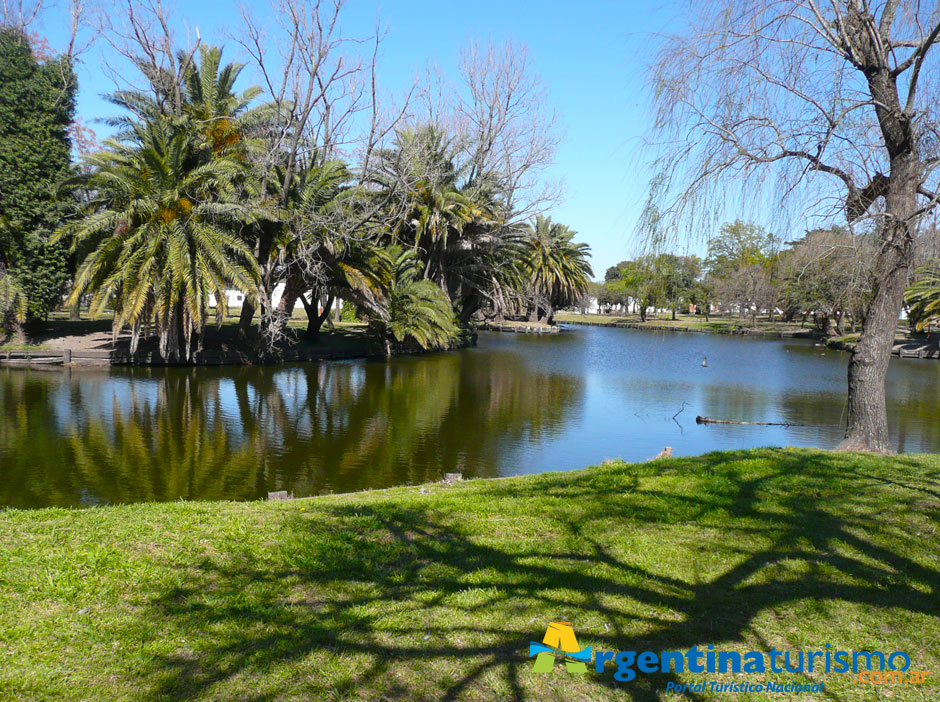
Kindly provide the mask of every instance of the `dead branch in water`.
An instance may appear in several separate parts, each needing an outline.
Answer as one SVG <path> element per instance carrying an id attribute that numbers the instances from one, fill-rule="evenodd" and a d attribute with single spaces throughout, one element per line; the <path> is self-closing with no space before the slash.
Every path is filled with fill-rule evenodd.
<path id="1" fill-rule="evenodd" d="M 814 427 L 843 426 L 840 424 L 804 424 L 785 422 L 756 422 L 715 419 L 708 417 L 696 416 L 696 424 L 717 424 L 740 425 L 771 426 L 796 427 Z"/>

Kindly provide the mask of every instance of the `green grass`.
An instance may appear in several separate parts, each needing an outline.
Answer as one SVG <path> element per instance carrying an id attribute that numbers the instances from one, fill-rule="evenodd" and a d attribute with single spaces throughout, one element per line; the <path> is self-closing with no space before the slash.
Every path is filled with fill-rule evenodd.
<path id="1" fill-rule="evenodd" d="M 917 669 L 934 672 L 933 682 L 922 686 L 860 684 L 850 675 L 822 674 L 826 695 L 801 694 L 799 700 L 937 700 L 940 686 L 940 458 L 933 456 L 874 457 L 801 450 L 763 449 L 631 465 L 615 462 L 580 472 L 398 489 L 277 503 L 171 503 L 88 509 L 0 512 L 0 697 L 5 699 L 436 700 L 647 700 L 784 699 L 781 695 L 666 695 L 666 682 L 703 680 L 804 681 L 799 675 L 644 675 L 622 685 L 607 674 L 568 675 L 560 664 L 549 674 L 533 674 L 526 650 L 551 621 L 572 621 L 581 645 L 608 650 L 686 650 L 693 645 L 729 650 L 814 650 L 829 643 L 838 648 L 909 652 Z"/>
<path id="2" fill-rule="evenodd" d="M 756 329 L 749 318 L 730 317 L 722 315 L 713 315 L 706 321 L 705 317 L 700 315 L 677 314 L 676 320 L 671 320 L 671 313 L 664 313 L 649 318 L 646 324 L 650 326 L 658 326 L 697 329 L 716 332 L 726 330 L 753 330 L 784 333 L 801 332 L 811 332 L 814 326 L 810 323 L 803 325 L 798 322 L 785 322 L 778 318 L 771 322 L 768 317 L 758 317 Z M 594 314 L 583 315 L 569 312 L 556 313 L 555 320 L 560 323 L 573 322 L 590 322 L 595 324 L 610 325 L 621 323 L 641 323 L 639 314 L 614 315 Z"/>
<path id="3" fill-rule="evenodd" d="M 0 351 L 34 351 L 47 350 L 51 347 L 43 344 L 26 344 L 14 342 L 0 344 Z"/>

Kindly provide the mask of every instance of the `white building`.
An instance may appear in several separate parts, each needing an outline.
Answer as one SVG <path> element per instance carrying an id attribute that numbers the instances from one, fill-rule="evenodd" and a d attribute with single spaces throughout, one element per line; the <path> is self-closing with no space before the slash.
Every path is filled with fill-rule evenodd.
<path id="1" fill-rule="evenodd" d="M 242 292 L 235 290 L 226 290 L 225 292 L 227 303 L 230 308 L 243 306 L 244 302 L 245 296 Z M 276 307 L 280 303 L 285 287 L 285 283 L 279 283 L 274 289 L 272 295 L 272 304 Z M 299 298 L 295 301 L 294 310 L 300 310 L 304 309 L 303 304 Z M 334 301 L 333 309 L 338 309 L 341 305 L 341 300 L 337 297 Z M 209 300 L 210 306 L 215 306 L 216 302 L 214 296 L 210 294 Z M 304 295 L 309 302 L 310 299 L 310 293 L 309 291 Z M 322 311 L 318 304 L 318 312 Z"/>

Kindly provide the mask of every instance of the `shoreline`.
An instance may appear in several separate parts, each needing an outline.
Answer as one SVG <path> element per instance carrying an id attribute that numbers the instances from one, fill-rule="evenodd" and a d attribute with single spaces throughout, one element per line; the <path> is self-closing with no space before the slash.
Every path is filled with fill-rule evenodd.
<path id="1" fill-rule="evenodd" d="M 562 325 L 590 326 L 624 328 L 654 331 L 664 331 L 727 335 L 755 336 L 770 338 L 790 338 L 823 339 L 818 334 L 810 330 L 789 332 L 738 327 L 726 329 L 709 329 L 698 327 L 693 327 L 657 324 L 649 322 L 595 322 L 576 320 L 566 320 L 558 319 L 557 323 Z"/>
<path id="2" fill-rule="evenodd" d="M 213 367 L 264 365 L 326 361 L 385 358 L 372 341 L 363 335 L 359 325 L 349 325 L 321 331 L 317 342 L 299 338 L 295 344 L 283 347 L 271 354 L 260 355 L 240 341 L 220 335 L 211 339 L 209 344 L 194 361 L 187 363 L 170 363 L 160 358 L 154 348 L 145 347 L 133 355 L 128 352 L 126 339 L 119 339 L 117 345 L 103 340 L 101 331 L 64 335 L 63 341 L 80 340 L 75 347 L 63 347 L 53 338 L 48 347 L 45 341 L 19 349 L 0 347 L 0 367 L 38 368 L 134 366 L 141 367 Z M 475 327 L 473 335 L 478 331 L 541 335 L 554 335 L 562 332 L 564 326 L 591 326 L 663 332 L 728 335 L 782 340 L 789 339 L 815 340 L 836 351 L 851 352 L 856 344 L 852 336 L 828 337 L 813 329 L 764 329 L 730 324 L 722 326 L 720 322 L 705 322 L 711 326 L 691 326 L 680 323 L 663 324 L 656 321 L 640 322 L 611 316 L 609 321 L 571 318 L 563 313 L 558 315 L 554 327 L 526 322 L 481 323 Z M 940 334 L 932 338 L 897 338 L 891 353 L 895 357 L 911 359 L 940 360 Z"/>
<path id="3" fill-rule="evenodd" d="M 608 327 L 655 331 L 745 336 L 774 339 L 794 339 L 815 340 L 823 343 L 830 350 L 850 352 L 854 349 L 855 343 L 850 337 L 827 337 L 814 330 L 770 330 L 744 327 L 712 328 L 681 326 L 677 324 L 662 324 L 624 321 L 614 322 L 558 319 L 558 324 L 563 325 Z M 936 338 L 919 339 L 915 338 L 897 339 L 892 349 L 891 355 L 901 358 L 910 359 L 940 360 L 940 335 Z"/>

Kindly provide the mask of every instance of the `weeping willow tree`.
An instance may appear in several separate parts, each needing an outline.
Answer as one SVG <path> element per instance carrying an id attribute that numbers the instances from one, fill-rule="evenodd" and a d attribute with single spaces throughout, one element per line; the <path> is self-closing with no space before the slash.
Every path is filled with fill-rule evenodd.
<path id="1" fill-rule="evenodd" d="M 831 0 L 715 0 L 696 7 L 686 32 L 665 38 L 651 72 L 656 124 L 650 137 L 656 155 L 648 205 L 641 227 L 651 239 L 708 234 L 728 207 L 760 209 L 764 213 L 796 214 L 802 222 L 813 215 L 828 222 L 842 217 L 873 232 L 877 242 L 871 277 L 871 296 L 860 337 L 849 362 L 847 424 L 842 449 L 890 452 L 885 396 L 885 378 L 921 223 L 940 199 L 937 167 L 940 163 L 940 114 L 936 97 L 940 84 L 940 62 L 935 44 L 940 36 L 940 6 L 911 0 Z"/>

